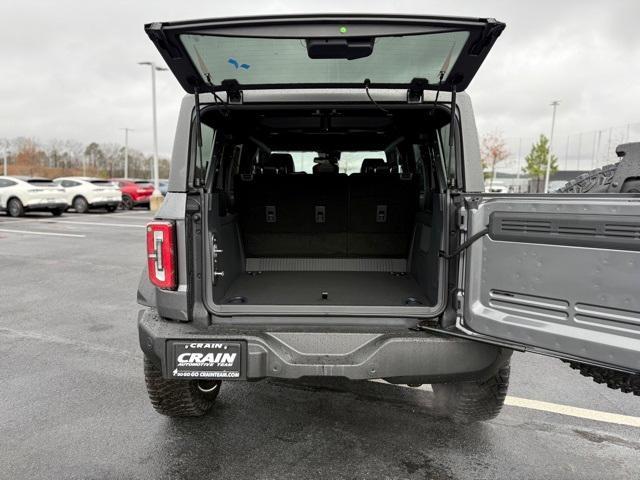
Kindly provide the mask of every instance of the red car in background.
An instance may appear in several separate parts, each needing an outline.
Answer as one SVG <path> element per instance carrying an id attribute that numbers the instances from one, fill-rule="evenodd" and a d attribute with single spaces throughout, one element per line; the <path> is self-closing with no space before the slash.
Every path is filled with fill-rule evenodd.
<path id="1" fill-rule="evenodd" d="M 118 186 L 122 193 L 122 208 L 128 210 L 132 209 L 136 206 L 144 206 L 149 209 L 150 203 L 150 198 L 154 190 L 154 185 L 147 180 L 115 179 L 110 180 Z"/>

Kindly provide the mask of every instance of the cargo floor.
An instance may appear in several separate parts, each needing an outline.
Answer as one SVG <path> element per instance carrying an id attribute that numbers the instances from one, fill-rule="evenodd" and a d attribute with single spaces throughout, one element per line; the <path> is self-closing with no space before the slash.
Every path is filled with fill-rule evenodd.
<path id="1" fill-rule="evenodd" d="M 426 296 L 422 293 L 422 289 L 411 275 L 375 272 L 280 272 L 243 273 L 231 284 L 222 303 L 230 304 L 273 305 L 363 305 L 378 306 L 431 305 Z M 326 301 L 322 297 L 323 291 L 327 293 Z"/>

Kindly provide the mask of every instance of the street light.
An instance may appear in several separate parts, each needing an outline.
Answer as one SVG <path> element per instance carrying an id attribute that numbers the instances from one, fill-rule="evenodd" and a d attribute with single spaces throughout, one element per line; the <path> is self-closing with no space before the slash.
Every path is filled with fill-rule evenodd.
<path id="1" fill-rule="evenodd" d="M 553 108 L 552 121 L 550 137 L 549 142 L 548 153 L 546 165 L 545 181 L 544 188 L 544 193 L 548 193 L 551 166 L 552 150 L 553 139 L 555 123 L 556 111 L 558 105 L 561 101 L 555 100 L 550 104 Z"/>
<path id="2" fill-rule="evenodd" d="M 125 140 L 124 161 L 124 178 L 128 180 L 128 133 L 134 131 L 134 130 L 130 128 L 125 127 L 120 129 L 125 132 Z"/>
<path id="3" fill-rule="evenodd" d="M 139 65 L 149 66 L 151 71 L 152 89 L 152 100 L 153 122 L 153 159 L 154 191 L 150 200 L 150 209 L 153 211 L 157 211 L 161 205 L 163 197 L 159 189 L 159 175 L 158 158 L 157 135 L 157 124 L 156 101 L 156 80 L 155 71 L 166 71 L 167 69 L 163 67 L 159 67 L 153 62 L 145 61 L 143 62 L 138 62 Z"/>
<path id="4" fill-rule="evenodd" d="M 9 143 L 7 140 L 3 149 L 3 175 L 6 176 L 8 175 L 8 157 Z"/>

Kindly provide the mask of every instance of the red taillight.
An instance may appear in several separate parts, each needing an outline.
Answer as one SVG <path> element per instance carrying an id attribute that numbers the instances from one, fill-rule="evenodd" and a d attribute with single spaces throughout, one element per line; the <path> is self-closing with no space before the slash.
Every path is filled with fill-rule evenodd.
<path id="1" fill-rule="evenodd" d="M 175 228 L 173 222 L 163 221 L 153 221 L 147 225 L 147 244 L 148 266 L 149 279 L 155 285 L 160 288 L 170 290 L 175 290 L 177 286 L 176 263 L 176 255 Z"/>

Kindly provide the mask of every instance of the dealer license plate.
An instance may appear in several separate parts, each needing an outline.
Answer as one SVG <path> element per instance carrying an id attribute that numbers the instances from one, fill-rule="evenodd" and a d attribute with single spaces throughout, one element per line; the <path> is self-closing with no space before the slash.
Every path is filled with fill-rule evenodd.
<path id="1" fill-rule="evenodd" d="M 171 341 L 169 345 L 168 352 L 171 360 L 170 373 L 173 378 L 200 378 L 223 379 L 237 379 L 241 377 L 243 346 L 242 342 L 211 341 L 185 342 Z"/>

